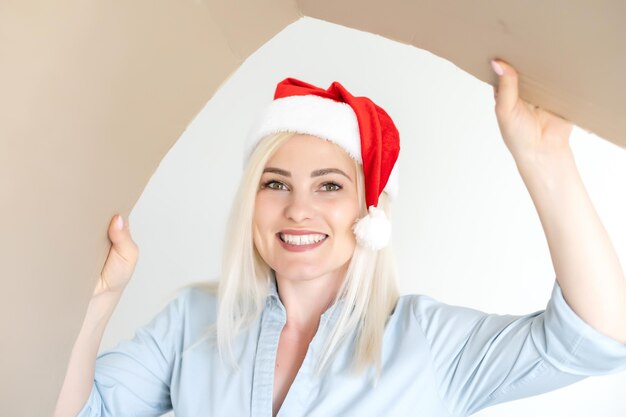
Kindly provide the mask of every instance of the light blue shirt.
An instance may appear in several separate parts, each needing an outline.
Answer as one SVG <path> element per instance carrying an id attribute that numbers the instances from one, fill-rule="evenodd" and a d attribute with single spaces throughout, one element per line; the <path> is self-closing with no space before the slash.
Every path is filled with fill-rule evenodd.
<path id="1" fill-rule="evenodd" d="M 426 296 L 408 295 L 400 298 L 385 328 L 382 356 L 382 372 L 377 384 L 373 384 L 374 368 L 360 374 L 352 373 L 353 339 L 341 346 L 330 368 L 320 378 L 315 375 L 315 364 L 338 309 L 335 305 L 322 315 L 319 329 L 309 346 L 304 360 L 278 414 L 282 417 L 382 416 L 397 417 L 417 416 L 434 417 L 467 416 L 487 406 L 545 392 L 575 382 L 586 376 L 626 370 L 626 346 L 599 333 L 580 319 L 565 302 L 559 287 L 556 283 L 546 310 L 523 316 L 493 315 L 466 308 L 446 305 Z M 250 328 L 239 335 L 233 348 L 239 371 L 220 361 L 214 337 L 206 329 L 215 322 L 217 302 L 215 296 L 198 289 L 187 289 L 129 341 L 98 356 L 94 385 L 88 401 L 78 416 L 157 416 L 173 409 L 177 417 L 229 417 L 238 416 L 271 417 L 275 358 L 280 334 L 286 319 L 285 311 L 272 282 L 263 314 Z"/>

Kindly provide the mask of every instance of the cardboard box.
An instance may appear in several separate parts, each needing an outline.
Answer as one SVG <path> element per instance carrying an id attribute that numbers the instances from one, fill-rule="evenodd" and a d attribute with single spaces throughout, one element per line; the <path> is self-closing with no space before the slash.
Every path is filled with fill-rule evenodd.
<path id="1" fill-rule="evenodd" d="M 375 33 L 428 50 L 445 58 L 484 81 L 494 82 L 488 60 L 496 55 L 514 64 L 521 73 L 523 97 L 557 113 L 621 146 L 626 148 L 626 100 L 622 99 L 626 84 L 621 73 L 626 64 L 622 43 L 626 36 L 621 20 L 626 13 L 626 3 L 615 1 L 594 2 L 516 2 L 340 1 L 321 0 L 132 2 L 92 4 L 67 0 L 50 4 L 42 2 L 4 4 L 0 10 L 0 92 L 0 213 L 5 224 L 0 254 L 3 271 L 2 332 L 9 342 L 3 343 L 2 375 L 8 375 L 1 389 L 7 395 L 0 414 L 16 416 L 50 415 L 58 393 L 73 341 L 79 329 L 89 297 L 109 247 L 105 227 L 113 213 L 120 211 L 126 218 L 156 167 L 186 126 L 218 87 L 249 55 L 287 25 L 306 15 Z"/>

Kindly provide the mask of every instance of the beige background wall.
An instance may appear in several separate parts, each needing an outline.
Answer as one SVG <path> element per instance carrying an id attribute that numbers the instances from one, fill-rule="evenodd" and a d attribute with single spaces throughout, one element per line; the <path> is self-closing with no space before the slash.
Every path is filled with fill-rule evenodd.
<path id="1" fill-rule="evenodd" d="M 500 138 L 493 112 L 491 87 L 432 54 L 359 31 L 351 30 L 307 17 L 293 24 L 253 55 L 215 95 L 165 157 L 131 213 L 132 231 L 143 252 L 136 272 L 106 334 L 104 344 L 108 347 L 133 334 L 135 328 L 150 319 L 180 286 L 199 280 L 214 279 L 218 274 L 225 219 L 241 173 L 244 137 L 252 120 L 272 96 L 275 83 L 290 75 L 325 87 L 335 78 L 356 94 L 370 95 L 394 116 L 401 133 L 400 195 L 394 209 L 394 243 L 401 273 L 402 292 L 426 293 L 449 303 L 466 305 L 492 312 L 522 314 L 543 308 L 548 298 L 554 275 L 545 239 L 534 208 L 511 157 Z M 626 183 L 626 150 L 577 129 L 571 140 L 579 168 L 623 262 L 626 266 L 626 196 L 622 191 Z M 622 395 L 626 385 L 626 373 L 613 376 L 595 378 L 547 395 L 483 410 L 480 416 L 586 416 L 621 417 L 626 411 L 626 401 Z"/>

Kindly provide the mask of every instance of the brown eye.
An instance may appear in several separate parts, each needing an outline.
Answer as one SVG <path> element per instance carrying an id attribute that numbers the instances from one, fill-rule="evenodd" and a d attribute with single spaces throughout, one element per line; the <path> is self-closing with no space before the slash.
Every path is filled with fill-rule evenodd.
<path id="1" fill-rule="evenodd" d="M 282 190 L 288 190 L 288 188 L 284 183 L 274 180 L 270 180 L 264 183 L 263 183 L 262 187 L 263 189 Z"/>

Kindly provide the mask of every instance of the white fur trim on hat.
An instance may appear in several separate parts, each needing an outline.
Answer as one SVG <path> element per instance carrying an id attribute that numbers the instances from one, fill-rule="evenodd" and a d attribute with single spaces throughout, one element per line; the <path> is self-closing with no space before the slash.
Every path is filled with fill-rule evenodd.
<path id="1" fill-rule="evenodd" d="M 331 141 L 344 149 L 353 159 L 362 164 L 360 136 L 357 117 L 349 104 L 313 95 L 291 96 L 277 99 L 272 102 L 261 117 L 255 128 L 251 131 L 246 149 L 246 161 L 260 140 L 269 135 L 281 132 L 290 132 L 310 135 Z M 398 189 L 397 161 L 393 168 L 384 191 L 388 194 L 391 199 L 396 197 Z"/>
<path id="2" fill-rule="evenodd" d="M 355 113 L 348 104 L 312 95 L 292 96 L 274 100 L 263 115 L 258 126 L 251 134 L 250 141 L 252 145 L 250 151 L 263 138 L 269 135 L 280 132 L 289 132 L 313 135 L 330 141 L 342 147 L 357 162 L 362 163 L 360 148 L 360 137 L 358 123 Z"/>

